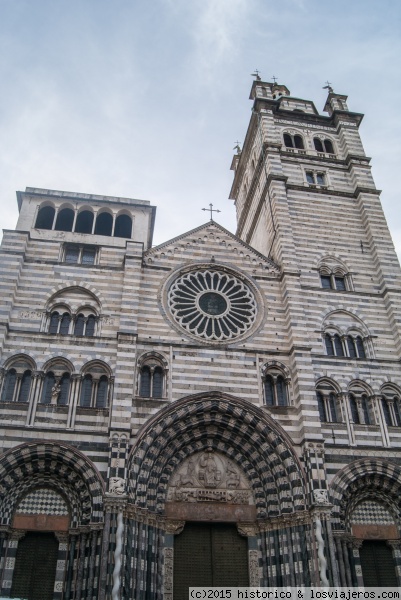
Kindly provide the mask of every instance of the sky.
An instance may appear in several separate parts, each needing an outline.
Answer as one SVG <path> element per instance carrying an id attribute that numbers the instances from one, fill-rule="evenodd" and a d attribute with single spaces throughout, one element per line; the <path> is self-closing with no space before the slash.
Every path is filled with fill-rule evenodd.
<path id="1" fill-rule="evenodd" d="M 232 181 L 230 166 L 235 144 L 244 140 L 252 105 L 249 96 L 254 69 L 260 70 L 262 79 L 270 82 L 275 75 L 297 97 L 313 100 L 321 113 L 328 93 L 323 87 L 328 79 L 336 92 L 348 95 L 349 110 L 366 114 L 360 129 L 366 154 L 372 157 L 372 169 L 397 251 L 401 257 L 401 218 L 398 178 L 401 154 L 401 69 L 401 4 L 400 0 L 189 0 L 0 0 L 0 229 L 14 229 L 18 216 L 15 192 L 26 186 L 150 200 L 157 208 L 154 244 L 158 244 L 207 222 L 209 214 L 201 211 L 211 203 L 222 212 L 214 218 L 231 232 L 236 232 L 234 203 L 228 199 Z"/>

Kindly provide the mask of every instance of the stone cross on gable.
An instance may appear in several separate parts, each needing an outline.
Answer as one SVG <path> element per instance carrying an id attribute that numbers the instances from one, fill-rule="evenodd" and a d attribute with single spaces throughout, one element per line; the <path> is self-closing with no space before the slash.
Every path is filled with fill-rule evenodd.
<path id="1" fill-rule="evenodd" d="M 202 208 L 203 211 L 210 211 L 210 220 L 213 221 L 213 212 L 215 212 L 220 213 L 221 211 L 217 209 L 213 209 L 213 205 L 211 202 L 209 205 L 209 208 Z"/>

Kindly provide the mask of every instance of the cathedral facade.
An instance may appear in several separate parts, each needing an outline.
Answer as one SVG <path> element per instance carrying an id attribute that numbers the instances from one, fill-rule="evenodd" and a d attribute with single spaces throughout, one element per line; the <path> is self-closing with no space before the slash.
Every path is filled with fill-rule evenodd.
<path id="1" fill-rule="evenodd" d="M 189 586 L 318 586 L 401 585 L 400 520 L 401 476 L 401 271 L 359 134 L 362 115 L 348 110 L 347 97 L 330 90 L 322 116 L 311 101 L 291 96 L 287 86 L 256 80 L 251 88 L 252 114 L 244 143 L 232 160 L 234 179 L 230 195 L 236 207 L 238 228 L 234 235 L 212 220 L 156 247 L 151 246 L 156 209 L 146 201 L 31 188 L 17 194 L 20 213 L 15 231 L 5 231 L 0 252 L 2 279 L 0 318 L 1 418 L 0 497 L 1 596 L 34 600 L 185 600 Z"/>

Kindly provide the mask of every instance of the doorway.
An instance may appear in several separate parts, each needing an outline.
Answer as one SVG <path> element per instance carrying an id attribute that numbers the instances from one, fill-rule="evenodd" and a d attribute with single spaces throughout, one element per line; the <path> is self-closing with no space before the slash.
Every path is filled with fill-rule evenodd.
<path id="1" fill-rule="evenodd" d="M 234 524 L 187 523 L 182 533 L 176 536 L 174 542 L 174 600 L 188 600 L 188 587 L 205 586 L 209 587 L 216 586 L 245 587 L 249 585 L 247 538 L 240 536 Z"/>
<path id="2" fill-rule="evenodd" d="M 23 598 L 29 600 L 53 600 L 54 586 L 56 572 L 58 549 L 58 541 L 53 533 L 45 533 L 29 532 L 19 541 L 16 555 L 16 559 L 11 592 L 11 598 Z"/>
<path id="3" fill-rule="evenodd" d="M 397 587 L 398 585 L 393 556 L 391 548 L 387 545 L 385 541 L 364 541 L 360 549 L 360 556 L 364 585 L 368 587 Z"/>

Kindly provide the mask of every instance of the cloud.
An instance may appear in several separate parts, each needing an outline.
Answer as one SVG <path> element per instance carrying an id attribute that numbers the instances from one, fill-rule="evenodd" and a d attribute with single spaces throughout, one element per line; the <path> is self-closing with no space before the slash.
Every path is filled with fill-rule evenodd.
<path id="1" fill-rule="evenodd" d="M 209 85 L 216 83 L 215 77 L 219 75 L 218 71 L 227 63 L 233 62 L 239 53 L 242 40 L 247 27 L 248 18 L 254 4 L 253 0 L 204 0 L 192 3 L 193 9 L 191 13 L 191 35 L 193 42 L 193 50 L 188 58 L 191 69 L 195 69 L 203 84 Z"/>

